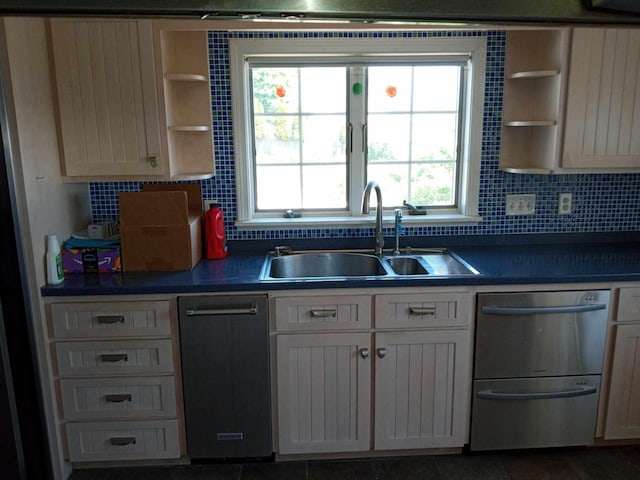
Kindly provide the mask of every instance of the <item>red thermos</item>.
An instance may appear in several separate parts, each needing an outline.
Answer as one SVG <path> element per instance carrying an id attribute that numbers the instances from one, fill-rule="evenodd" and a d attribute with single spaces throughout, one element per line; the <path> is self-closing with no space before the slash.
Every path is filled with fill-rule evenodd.
<path id="1" fill-rule="evenodd" d="M 217 204 L 212 204 L 211 208 L 205 213 L 205 232 L 206 242 L 205 255 L 207 259 L 214 259 L 225 258 L 228 254 L 225 237 L 223 212 L 218 208 Z"/>

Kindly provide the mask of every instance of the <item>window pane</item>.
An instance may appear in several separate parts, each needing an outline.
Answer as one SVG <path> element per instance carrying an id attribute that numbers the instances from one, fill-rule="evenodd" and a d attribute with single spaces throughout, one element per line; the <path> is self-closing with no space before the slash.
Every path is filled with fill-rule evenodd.
<path id="1" fill-rule="evenodd" d="M 336 115 L 322 115 L 320 116 L 304 116 L 302 119 L 302 127 L 303 147 L 302 158 L 303 163 L 339 163 L 346 164 L 345 143 L 346 134 L 345 117 Z"/>
<path id="2" fill-rule="evenodd" d="M 300 170 L 300 166 L 257 166 L 256 170 L 258 180 L 256 201 L 258 210 L 267 210 L 274 209 L 278 210 L 297 209 L 301 207 Z"/>
<path id="3" fill-rule="evenodd" d="M 411 186 L 411 193 L 409 203 L 420 205 L 451 206 L 455 204 L 455 180 L 456 176 L 455 163 L 451 162 L 445 163 L 416 163 L 412 164 Z"/>
<path id="4" fill-rule="evenodd" d="M 457 119 L 455 114 L 415 114 L 413 118 L 412 151 L 412 160 L 450 160 L 456 157 L 456 141 Z"/>
<path id="5" fill-rule="evenodd" d="M 370 114 L 368 117 L 368 147 L 367 158 L 370 163 L 374 163 L 380 161 L 406 161 L 409 159 L 410 135 L 411 130 L 410 125 L 411 116 L 407 114 Z"/>
<path id="6" fill-rule="evenodd" d="M 377 164 L 368 166 L 367 179 L 369 181 L 374 180 L 379 184 L 382 192 L 382 198 L 384 207 L 389 208 L 402 206 L 403 200 L 409 201 L 409 163 L 402 163 L 400 164 Z"/>
<path id="7" fill-rule="evenodd" d="M 421 206 L 452 206 L 456 204 L 458 124 L 458 112 L 461 66 L 450 66 L 421 65 L 404 67 L 390 66 L 377 66 L 368 68 L 369 90 L 367 124 L 368 128 L 367 179 L 376 181 L 382 186 L 384 207 L 398 207 L 405 201 Z"/>
<path id="8" fill-rule="evenodd" d="M 413 109 L 417 111 L 457 111 L 459 100 L 459 88 L 461 67 L 455 66 L 419 66 L 414 68 L 414 84 Z"/>
<path id="9" fill-rule="evenodd" d="M 303 201 L 302 208 L 311 209 L 343 209 L 347 207 L 346 184 L 346 164 L 340 165 L 304 166 L 303 171 L 302 193 Z"/>
<path id="10" fill-rule="evenodd" d="M 344 113 L 346 110 L 346 100 L 347 98 L 345 89 L 346 81 L 346 67 L 306 67 L 300 69 L 301 91 L 301 109 L 303 113 Z"/>
<path id="11" fill-rule="evenodd" d="M 411 105 L 412 91 L 411 85 L 412 81 L 412 66 L 384 66 L 380 67 L 368 67 L 368 108 L 370 112 L 408 111 Z"/>
<path id="12" fill-rule="evenodd" d="M 255 185 L 257 210 L 270 210 L 334 208 L 345 209 L 347 202 L 346 189 L 347 175 L 345 145 L 346 141 L 346 67 L 272 67 L 268 68 L 253 68 L 252 73 L 254 101 L 254 135 L 256 175 Z M 321 168 L 313 164 L 325 164 Z"/>
<path id="13" fill-rule="evenodd" d="M 252 68 L 252 79 L 254 106 L 254 110 L 255 114 L 268 113 L 285 113 L 298 112 L 298 82 L 299 70 L 296 68 Z"/>
<path id="14" fill-rule="evenodd" d="M 256 154 L 256 164 L 283 164 L 298 163 L 300 154 L 299 149 L 299 118 L 296 116 L 277 116 L 271 115 L 257 116 L 254 117 L 254 123 Z"/>

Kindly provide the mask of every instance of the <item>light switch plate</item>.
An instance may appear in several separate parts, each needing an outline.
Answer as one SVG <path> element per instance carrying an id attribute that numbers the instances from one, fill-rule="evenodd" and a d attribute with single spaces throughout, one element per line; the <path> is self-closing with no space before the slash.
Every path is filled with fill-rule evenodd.
<path id="1" fill-rule="evenodd" d="M 510 216 L 517 215 L 531 215 L 535 214 L 535 210 L 536 194 L 512 194 L 506 196 L 506 215 Z"/>

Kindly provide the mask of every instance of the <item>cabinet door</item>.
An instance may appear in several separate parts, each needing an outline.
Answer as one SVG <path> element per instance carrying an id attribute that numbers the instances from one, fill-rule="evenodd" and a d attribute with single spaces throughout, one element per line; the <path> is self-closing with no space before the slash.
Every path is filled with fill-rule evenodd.
<path id="1" fill-rule="evenodd" d="M 563 168 L 640 168 L 640 94 L 640 71 L 640 31 L 628 29 L 577 28 L 573 32 L 570 73 L 567 97 L 566 126 L 563 159 Z"/>
<path id="2" fill-rule="evenodd" d="M 469 368 L 470 348 L 468 331 L 435 331 L 380 333 L 376 334 L 374 352 L 376 361 L 375 388 L 375 436 L 374 445 L 377 450 L 460 447 L 467 441 L 468 403 L 469 388 L 471 381 Z"/>
<path id="3" fill-rule="evenodd" d="M 53 19 L 51 23 L 51 39 L 57 90 L 64 173 L 68 177 L 138 176 L 163 175 L 164 167 L 160 160 L 160 144 L 152 30 L 150 20 L 115 20 Z"/>
<path id="4" fill-rule="evenodd" d="M 279 446 L 279 454 L 366 451 L 370 445 L 371 359 L 369 355 L 371 334 L 366 333 L 315 334 L 289 334 L 277 336 L 277 363 Z"/>
<path id="5" fill-rule="evenodd" d="M 621 439 L 640 438 L 640 410 L 638 406 L 640 402 L 640 325 L 634 324 L 632 325 L 620 325 L 616 327 L 616 331 L 614 355 L 611 371 L 611 379 L 605 429 L 605 439 Z"/>

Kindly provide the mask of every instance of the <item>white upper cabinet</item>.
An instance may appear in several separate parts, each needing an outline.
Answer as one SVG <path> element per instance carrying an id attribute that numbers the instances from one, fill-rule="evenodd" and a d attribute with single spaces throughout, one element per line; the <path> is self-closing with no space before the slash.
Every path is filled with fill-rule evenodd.
<path id="1" fill-rule="evenodd" d="M 63 159 L 63 174 L 68 177 L 141 176 L 163 176 L 166 172 L 166 165 L 160 159 L 160 137 L 154 59 L 152 25 L 150 20 L 51 19 L 51 40 L 58 100 L 59 122 Z"/>
<path id="2" fill-rule="evenodd" d="M 201 179 L 214 175 L 214 164 L 207 32 L 200 23 L 186 21 L 154 20 L 117 20 L 61 18 L 50 20 L 55 86 L 57 92 L 63 175 L 70 181 L 167 180 Z"/>
<path id="3" fill-rule="evenodd" d="M 565 140 L 562 166 L 566 168 L 583 168 L 624 169 L 640 167 L 640 29 L 590 28 L 576 28 L 573 32 L 570 75 L 567 99 Z"/>
<path id="4" fill-rule="evenodd" d="M 500 169 L 514 173 L 576 173 L 638 171 L 640 165 L 640 29 L 606 28 L 576 28 L 572 29 L 515 30 L 507 32 Z"/>

